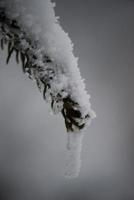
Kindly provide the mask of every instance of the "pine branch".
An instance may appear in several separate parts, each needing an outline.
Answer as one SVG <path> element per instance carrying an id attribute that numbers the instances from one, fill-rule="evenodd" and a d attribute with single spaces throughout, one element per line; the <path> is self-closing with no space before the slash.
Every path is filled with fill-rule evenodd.
<path id="1" fill-rule="evenodd" d="M 67 131 L 74 131 L 83 129 L 87 123 L 92 117 L 89 113 L 85 115 L 81 112 L 81 108 L 79 104 L 73 100 L 71 96 L 65 88 L 60 91 L 56 93 L 53 92 L 52 87 L 53 81 L 56 77 L 55 66 L 56 65 L 48 55 L 44 51 L 40 51 L 40 58 L 37 53 L 41 49 L 38 49 L 38 42 L 33 39 L 34 38 L 29 38 L 28 34 L 21 28 L 16 20 L 12 20 L 8 18 L 4 9 L 0 9 L 0 22 L 1 44 L 1 48 L 3 51 L 5 43 L 8 47 L 7 64 L 8 64 L 14 51 L 16 54 L 16 61 L 18 64 L 21 60 L 22 68 L 23 72 L 28 74 L 30 79 L 35 79 L 39 89 L 43 94 L 44 99 L 48 101 L 49 98 L 52 111 L 56 112 L 56 109 L 61 112 L 64 118 Z"/>

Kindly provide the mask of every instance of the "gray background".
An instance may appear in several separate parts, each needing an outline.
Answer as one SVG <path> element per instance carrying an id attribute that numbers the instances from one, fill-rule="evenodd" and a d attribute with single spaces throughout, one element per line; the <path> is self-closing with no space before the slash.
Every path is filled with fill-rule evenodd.
<path id="1" fill-rule="evenodd" d="M 79 56 L 79 65 L 82 75 L 86 80 L 87 89 L 91 95 L 91 103 L 96 112 L 98 117 L 92 123 L 86 132 L 83 143 L 81 174 L 78 178 L 73 180 L 64 178 L 64 166 L 66 142 L 66 133 L 63 120 L 61 116 L 53 116 L 49 114 L 50 111 L 38 90 L 35 83 L 28 79 L 21 71 L 21 66 L 16 65 L 13 57 L 8 67 L 5 63 L 6 57 L 6 52 L 0 52 L 0 199 L 3 200 L 35 200 L 77 200 L 130 200 L 134 199 L 134 156 L 133 152 L 134 138 L 134 108 L 133 104 L 134 100 L 134 65 L 134 1 L 130 0 L 105 1 L 95 0 L 56 0 L 57 5 L 55 13 L 61 17 L 60 23 L 69 34 L 75 45 L 75 55 Z"/>

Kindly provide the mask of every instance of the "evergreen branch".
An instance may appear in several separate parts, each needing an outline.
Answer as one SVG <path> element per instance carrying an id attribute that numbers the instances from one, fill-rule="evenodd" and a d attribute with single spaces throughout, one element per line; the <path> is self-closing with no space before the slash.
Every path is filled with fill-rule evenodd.
<path id="1" fill-rule="evenodd" d="M 41 92 L 43 92 L 43 96 L 46 101 L 49 95 L 51 108 L 55 112 L 57 108 L 62 114 L 64 118 L 67 131 L 74 131 L 83 129 L 86 125 L 88 120 L 89 120 L 93 117 L 89 113 L 85 115 L 81 112 L 81 108 L 79 104 L 72 99 L 71 95 L 65 88 L 58 92 L 57 93 L 52 91 L 52 87 L 53 81 L 56 76 L 55 68 L 55 64 L 49 56 L 43 51 L 41 51 L 41 57 L 40 59 L 37 53 L 38 51 L 38 43 L 33 38 L 29 38 L 28 34 L 20 27 L 18 21 L 14 20 L 8 18 L 4 9 L 0 9 L 0 22 L 1 44 L 1 49 L 4 50 L 4 44 L 6 43 L 8 44 L 8 48 L 7 65 L 14 51 L 16 54 L 16 61 L 18 64 L 20 59 L 22 66 L 23 72 L 28 74 L 30 79 L 35 79 L 38 87 Z M 66 96 L 65 94 L 66 91 Z"/>

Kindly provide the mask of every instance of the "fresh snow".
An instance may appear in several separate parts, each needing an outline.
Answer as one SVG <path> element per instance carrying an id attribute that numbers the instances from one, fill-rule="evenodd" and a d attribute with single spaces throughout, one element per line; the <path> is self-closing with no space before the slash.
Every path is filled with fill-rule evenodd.
<path id="1" fill-rule="evenodd" d="M 68 93 L 73 100 L 79 104 L 79 108 L 83 116 L 90 115 L 90 119 L 86 120 L 86 124 L 89 125 L 91 121 L 95 116 L 94 112 L 91 108 L 90 102 L 89 101 L 90 97 L 85 89 L 85 85 L 84 81 L 81 77 L 80 72 L 78 66 L 78 58 L 74 56 L 73 51 L 73 44 L 67 33 L 63 30 L 59 23 L 58 19 L 55 15 L 54 8 L 56 5 L 49 0 L 0 0 L 0 7 L 5 7 L 7 16 L 11 19 L 15 19 L 19 24 L 24 31 L 31 38 L 38 43 L 38 46 L 35 53 L 38 55 L 38 65 L 44 67 L 42 61 L 42 52 L 50 57 L 53 62 L 53 66 L 51 63 L 47 65 L 47 68 L 54 70 L 56 75 L 51 83 L 51 91 L 48 90 L 46 94 L 46 99 L 49 103 L 50 97 L 50 92 L 53 92 L 54 97 L 55 96 L 62 91 L 62 97 L 67 97 Z M 73 132 L 75 133 L 68 133 L 68 153 L 66 165 L 66 176 L 70 176 L 75 177 L 78 175 L 80 166 L 80 159 L 81 145 L 83 133 Z M 55 114 L 60 112 L 63 106 L 62 101 L 57 104 L 54 101 L 54 107 L 53 111 Z M 47 76 L 48 74 L 45 75 L 45 71 L 41 74 L 35 70 L 33 73 L 36 78 L 43 76 Z M 28 44 L 25 39 L 21 41 L 21 45 L 26 48 Z"/>

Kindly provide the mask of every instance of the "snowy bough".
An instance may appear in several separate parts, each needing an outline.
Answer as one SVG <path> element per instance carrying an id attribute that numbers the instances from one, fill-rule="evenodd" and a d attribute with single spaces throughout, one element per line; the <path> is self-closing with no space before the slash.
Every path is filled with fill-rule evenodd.
<path id="1" fill-rule="evenodd" d="M 58 18 L 55 16 L 54 7 L 56 5 L 49 0 L 0 0 L 0 31 L 1 49 L 4 49 L 4 45 L 8 47 L 7 63 L 9 63 L 10 58 L 15 51 L 16 57 L 16 63 L 22 62 L 22 66 L 23 72 L 27 74 L 29 78 L 36 81 L 38 87 L 44 98 L 50 105 L 54 114 L 60 113 L 61 112 L 64 118 L 66 127 L 68 134 L 68 140 L 67 144 L 68 154 L 66 161 L 66 170 L 65 175 L 71 177 L 75 177 L 79 174 L 80 164 L 80 160 L 81 144 L 83 136 L 83 131 L 90 123 L 95 116 L 95 114 L 92 109 L 89 101 L 90 97 L 85 90 L 85 84 L 81 77 L 78 67 L 78 59 L 73 54 L 73 45 L 67 33 L 66 34 L 58 22 Z"/>

